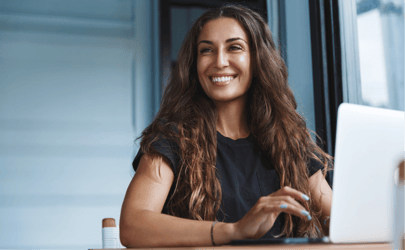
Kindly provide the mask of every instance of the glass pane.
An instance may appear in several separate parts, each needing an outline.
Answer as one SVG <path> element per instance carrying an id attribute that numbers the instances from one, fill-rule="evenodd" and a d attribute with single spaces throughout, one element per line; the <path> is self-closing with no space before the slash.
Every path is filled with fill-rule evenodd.
<path id="1" fill-rule="evenodd" d="M 399 110 L 404 110 L 404 25 L 403 0 L 356 0 L 357 6 L 357 25 L 360 66 L 362 103 L 366 105 Z"/>

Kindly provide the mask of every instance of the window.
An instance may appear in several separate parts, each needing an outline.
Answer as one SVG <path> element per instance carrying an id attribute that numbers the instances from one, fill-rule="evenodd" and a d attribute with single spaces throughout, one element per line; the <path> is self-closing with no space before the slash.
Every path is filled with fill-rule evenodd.
<path id="1" fill-rule="evenodd" d="M 404 110 L 404 15 L 403 11 L 405 3 L 401 0 L 349 0 L 351 1 L 340 0 L 340 17 L 342 40 L 342 61 L 343 85 L 344 89 L 343 93 L 345 102 L 399 110 Z"/>

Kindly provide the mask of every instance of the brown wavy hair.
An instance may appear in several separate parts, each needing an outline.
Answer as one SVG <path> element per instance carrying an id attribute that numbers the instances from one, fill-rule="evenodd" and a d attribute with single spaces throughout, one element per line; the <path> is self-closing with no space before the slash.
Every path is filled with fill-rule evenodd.
<path id="1" fill-rule="evenodd" d="M 216 129 L 217 113 L 214 103 L 204 92 L 199 82 L 197 72 L 197 39 L 203 27 L 207 22 L 220 18 L 233 18 L 242 25 L 250 41 L 251 60 L 253 67 L 253 77 L 251 86 L 247 94 L 248 126 L 262 152 L 268 155 L 280 178 L 280 188 L 286 186 L 296 189 L 312 197 L 309 187 L 308 165 L 311 158 L 324 165 L 324 176 L 331 165 L 332 158 L 321 149 L 313 140 L 303 117 L 296 111 L 297 104 L 287 81 L 287 68 L 274 43 L 269 27 L 259 14 L 243 6 L 237 5 L 227 5 L 207 11 L 196 21 L 184 40 L 178 56 L 178 62 L 171 74 L 170 80 L 164 91 L 159 112 L 152 123 L 142 132 L 141 149 L 145 154 L 160 155 L 151 145 L 157 140 L 166 139 L 177 144 L 179 161 L 174 180 L 175 189 L 167 204 L 170 215 L 199 220 L 215 220 L 221 204 L 222 195 L 221 186 L 217 176 L 216 160 L 217 154 L 217 133 Z M 285 225 L 282 234 L 288 237 L 322 237 L 321 224 L 318 218 L 321 212 L 311 200 L 303 205 L 313 216 L 312 221 L 306 221 L 285 212 Z"/>

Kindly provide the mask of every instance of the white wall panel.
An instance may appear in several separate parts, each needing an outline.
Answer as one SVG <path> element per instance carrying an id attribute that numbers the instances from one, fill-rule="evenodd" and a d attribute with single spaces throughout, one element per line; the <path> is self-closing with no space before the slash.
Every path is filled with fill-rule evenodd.
<path id="1" fill-rule="evenodd" d="M 138 147 L 134 140 L 152 119 L 152 86 L 152 70 L 151 43 L 152 1 L 117 1 L 117 5 L 103 22 L 132 22 L 133 30 L 126 35 L 114 36 L 113 32 L 103 35 L 94 35 L 103 31 L 102 27 L 96 32 L 74 32 L 74 26 L 57 32 L 53 29 L 42 28 L 28 29 L 33 25 L 39 26 L 41 22 L 24 26 L 2 25 L 11 14 L 0 13 L 0 242 L 0 248 L 101 248 L 101 219 L 108 217 L 119 219 L 122 202 L 129 183 L 134 173 L 131 164 Z M 53 19 L 36 9 L 20 6 L 23 10 L 19 15 L 39 16 L 43 22 Z M 73 6 L 69 13 L 61 15 L 71 24 L 76 21 Z M 86 22 L 81 15 L 85 15 L 89 10 L 79 10 L 80 23 Z M 13 10 L 19 6 L 11 4 L 5 7 Z M 122 14 L 117 13 L 129 4 L 131 10 L 125 9 Z M 72 5 L 80 5 L 80 1 L 72 1 Z M 103 7 L 112 2 L 102 1 Z M 86 29 L 98 28 L 90 25 Z M 19 22 L 26 20 L 20 17 Z"/>

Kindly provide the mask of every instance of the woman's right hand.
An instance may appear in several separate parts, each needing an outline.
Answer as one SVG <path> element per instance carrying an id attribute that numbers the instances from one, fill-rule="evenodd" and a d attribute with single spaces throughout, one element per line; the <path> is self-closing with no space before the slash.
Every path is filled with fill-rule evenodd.
<path id="1" fill-rule="evenodd" d="M 289 187 L 284 187 L 269 195 L 261 197 L 257 202 L 244 217 L 233 225 L 234 227 L 233 238 L 234 240 L 249 239 L 256 239 L 260 238 L 272 228 L 278 216 L 283 212 L 292 214 L 306 220 L 310 220 L 311 216 L 299 202 L 304 203 L 310 198 L 299 191 Z"/>

